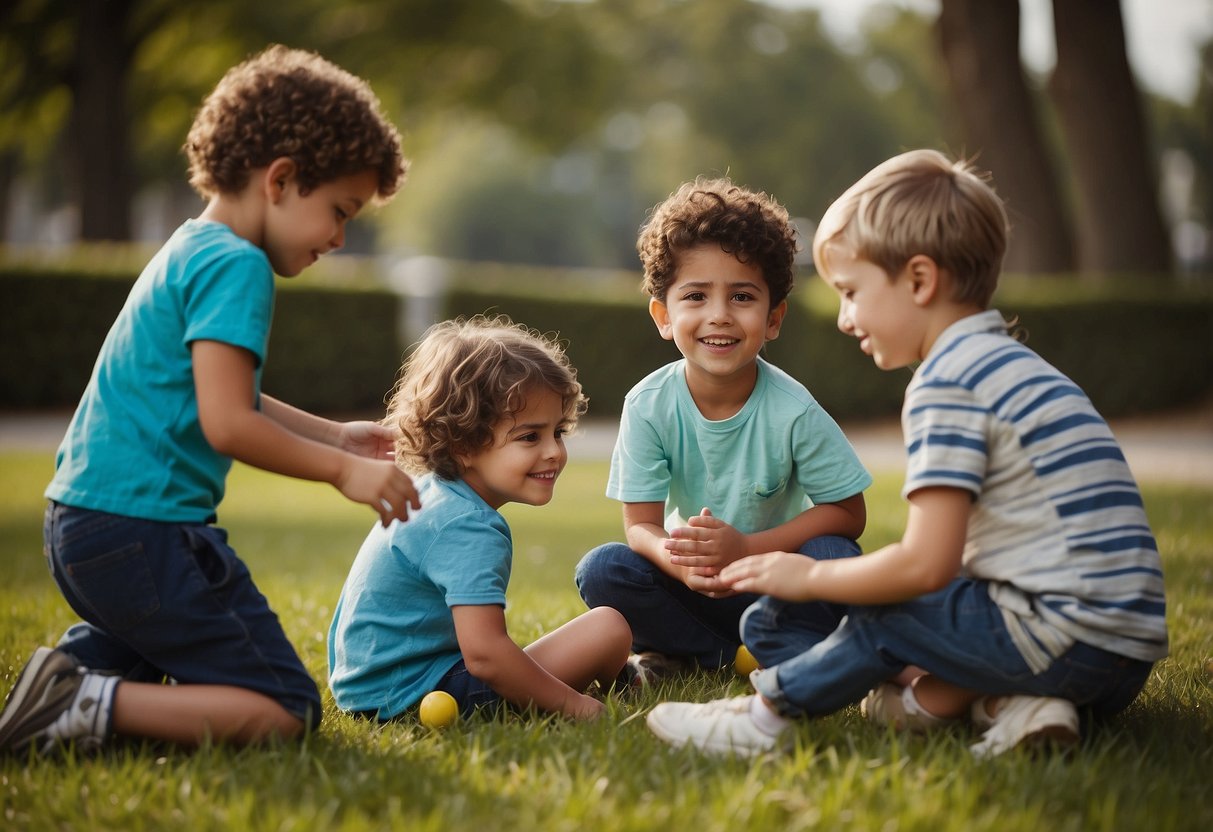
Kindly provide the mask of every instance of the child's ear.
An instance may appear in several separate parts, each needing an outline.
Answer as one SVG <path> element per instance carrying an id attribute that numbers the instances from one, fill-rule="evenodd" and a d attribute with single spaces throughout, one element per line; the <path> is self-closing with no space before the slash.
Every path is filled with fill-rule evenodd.
<path id="1" fill-rule="evenodd" d="M 288 183 L 292 182 L 297 172 L 297 167 L 294 161 L 288 157 L 280 157 L 273 160 L 266 169 L 263 181 L 267 199 L 272 203 L 276 204 L 284 194 Z"/>
<path id="2" fill-rule="evenodd" d="M 661 300 L 655 297 L 650 299 L 649 306 L 649 313 L 658 329 L 662 338 L 666 340 L 673 340 L 672 326 L 666 304 Z"/>
<path id="3" fill-rule="evenodd" d="M 926 306 L 936 298 L 940 290 L 941 274 L 937 264 L 930 256 L 920 254 L 914 256 L 908 261 L 903 273 L 910 282 L 911 295 L 915 303 L 921 306 Z"/>
<path id="4" fill-rule="evenodd" d="M 780 332 L 781 326 L 787 312 L 788 306 L 786 299 L 781 302 L 769 312 L 766 331 L 766 340 L 769 341 L 777 339 Z"/>

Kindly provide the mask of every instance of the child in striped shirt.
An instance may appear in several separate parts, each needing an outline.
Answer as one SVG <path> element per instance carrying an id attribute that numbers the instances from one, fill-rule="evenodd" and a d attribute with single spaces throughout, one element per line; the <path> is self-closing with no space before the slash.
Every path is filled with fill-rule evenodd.
<path id="1" fill-rule="evenodd" d="M 1011 336 L 1000 312 L 989 308 L 1006 245 L 1007 214 L 993 189 L 966 164 L 925 149 L 897 156 L 876 167 L 832 204 L 815 232 L 814 257 L 818 270 L 840 297 L 839 325 L 882 370 L 917 364 L 901 413 L 909 463 L 903 493 L 910 506 L 904 538 L 864 557 L 816 562 L 782 552 L 751 556 L 724 568 L 719 577 L 736 591 L 763 593 L 742 619 L 742 638 L 763 667 L 752 675 L 755 696 L 699 704 L 663 703 L 647 717 L 650 728 L 669 743 L 752 755 L 774 747 L 794 717 L 824 715 L 858 701 L 870 721 L 923 731 L 969 718 L 983 734 L 973 753 L 987 757 L 1033 741 L 1077 742 L 1080 710 L 1098 719 L 1119 713 L 1139 695 L 1155 662 L 1168 654 L 1163 579 L 1159 555 L 1136 484 L 1116 440 L 1081 388 Z M 822 633 L 801 610 L 814 600 L 848 604 L 848 616 L 836 630 Z"/>

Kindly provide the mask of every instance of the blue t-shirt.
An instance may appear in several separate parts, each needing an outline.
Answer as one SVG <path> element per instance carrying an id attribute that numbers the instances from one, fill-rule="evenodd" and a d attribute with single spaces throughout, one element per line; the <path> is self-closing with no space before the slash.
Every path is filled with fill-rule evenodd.
<path id="1" fill-rule="evenodd" d="M 649 375 L 627 393 L 609 475 L 607 496 L 626 503 L 664 502 L 668 525 L 682 525 L 706 506 L 714 515 L 745 534 L 766 530 L 789 521 L 813 505 L 840 501 L 863 491 L 873 482 L 840 428 L 803 386 L 784 371 L 760 358 L 754 391 L 739 412 L 725 420 L 706 420 L 695 404 L 685 378 L 685 360 L 675 361 Z"/>
<path id="2" fill-rule="evenodd" d="M 190 347 L 194 340 L 214 340 L 246 349 L 257 358 L 254 396 L 258 395 L 273 311 L 274 289 L 272 268 L 264 252 L 223 224 L 187 219 L 146 266 L 104 341 L 88 384 L 57 455 L 55 476 L 45 492 L 47 498 L 76 507 L 166 522 L 205 522 L 214 517 L 232 460 L 214 451 L 200 427 Z"/>
<path id="3" fill-rule="evenodd" d="M 337 706 L 346 711 L 375 711 L 382 720 L 397 716 L 434 689 L 443 676 L 462 658 L 450 608 L 457 605 L 504 605 L 512 562 L 512 539 L 506 520 L 462 480 L 448 481 L 428 473 L 415 481 L 423 509 L 404 523 L 395 520 L 387 529 L 376 523 L 355 558 L 334 613 L 328 640 L 329 681 Z"/>

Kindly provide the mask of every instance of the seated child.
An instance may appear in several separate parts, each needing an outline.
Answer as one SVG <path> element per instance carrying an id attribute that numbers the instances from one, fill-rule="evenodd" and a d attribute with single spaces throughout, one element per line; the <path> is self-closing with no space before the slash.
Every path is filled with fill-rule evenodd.
<path id="1" fill-rule="evenodd" d="M 57 457 L 44 524 L 46 555 L 57 587 L 83 621 L 72 626 L 54 648 L 38 647 L 14 686 L 0 720 L 0 751 L 50 750 L 63 740 L 91 748 L 117 734 L 195 745 L 204 741 L 246 743 L 301 734 L 321 721 L 320 692 L 223 530 L 214 524 L 233 459 L 279 474 L 333 484 L 345 497 L 373 508 L 384 523 L 406 519 L 417 498 L 411 481 L 389 458 L 394 436 L 386 427 L 368 422 L 337 423 L 301 411 L 260 392 L 274 303 L 275 273 L 292 278 L 344 242 L 347 223 L 366 205 L 392 197 L 405 176 L 399 136 L 366 83 L 313 53 L 274 46 L 229 70 L 202 105 L 186 141 L 191 183 L 208 202 L 198 218 L 186 220 L 143 270 L 107 336 Z"/>
<path id="2" fill-rule="evenodd" d="M 986 757 L 1037 740 L 1072 743 L 1079 738 L 1078 706 L 1094 717 L 1110 717 L 1127 707 L 1143 688 L 1154 662 L 1168 654 L 1163 578 L 1159 555 L 1136 483 L 1108 426 L 1075 384 L 1010 335 L 1000 312 L 989 308 L 1006 246 L 1007 217 L 996 193 L 965 164 L 924 149 L 896 156 L 871 171 L 829 207 L 816 232 L 814 255 L 819 271 L 840 297 L 839 327 L 883 370 L 917 364 L 901 413 L 909 463 L 903 493 L 910 507 L 903 539 L 861 558 L 820 563 L 778 552 L 742 559 L 721 571 L 724 587 L 768 595 L 746 612 L 743 640 L 764 668 L 751 676 L 756 695 L 702 704 L 665 703 L 647 717 L 652 731 L 671 743 L 751 755 L 773 747 L 795 717 L 825 715 L 861 700 L 869 720 L 920 731 L 969 718 L 985 734 L 972 751 Z M 834 630 L 822 630 L 804 603 L 825 600 L 849 605 L 846 620 Z"/>
<path id="3" fill-rule="evenodd" d="M 766 194 L 752 192 L 721 178 L 688 182 L 654 209 L 638 240 L 650 313 L 661 337 L 674 342 L 683 357 L 642 379 L 626 396 L 606 494 L 622 502 L 626 542 L 606 544 L 589 552 L 578 566 L 575 581 L 588 607 L 611 606 L 623 613 L 633 631 L 632 675 L 641 683 L 677 670 L 720 668 L 733 660 L 740 642 L 739 619 L 756 597 L 721 584 L 719 570 L 742 556 L 779 549 L 824 559 L 855 555 L 866 520 L 863 491 L 872 481 L 838 426 L 800 383 L 759 356 L 765 344 L 779 335 L 792 285 L 796 238 L 786 210 Z M 818 612 L 829 625 L 836 624 L 842 610 L 822 605 Z"/>
<path id="4" fill-rule="evenodd" d="M 451 693 L 464 713 L 499 701 L 589 720 L 602 714 L 604 703 L 583 693 L 594 681 L 609 687 L 626 663 L 631 635 L 623 616 L 609 608 L 592 609 L 522 649 L 508 636 L 504 611 L 512 557 L 511 531 L 498 509 L 507 502 L 547 505 L 567 458 L 564 438 L 586 405 L 573 369 L 557 346 L 501 317 L 491 321 L 479 317 L 434 325 L 406 361 L 386 421 L 402 432 L 397 444 L 398 463 L 423 474 L 415 479 L 423 508 L 407 522 L 373 527 L 358 553 L 337 604 L 329 635 L 330 684 L 338 707 L 383 721 L 401 716 L 433 689 Z"/>

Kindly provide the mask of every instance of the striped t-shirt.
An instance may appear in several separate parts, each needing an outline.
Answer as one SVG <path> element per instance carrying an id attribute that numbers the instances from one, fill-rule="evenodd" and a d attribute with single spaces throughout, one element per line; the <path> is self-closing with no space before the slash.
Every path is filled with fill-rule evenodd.
<path id="1" fill-rule="evenodd" d="M 1034 672 L 1042 672 L 1076 640 L 1136 659 L 1155 661 L 1167 655 L 1164 588 L 1160 558 L 1135 480 L 1110 429 L 1080 388 L 1031 350 L 1007 335 L 1001 314 L 992 310 L 957 321 L 940 335 L 907 389 L 901 418 L 909 460 L 903 496 L 927 486 L 947 486 L 972 492 L 973 501 L 961 574 L 989 582 L 990 596 L 1000 607 L 1016 645 Z"/>

